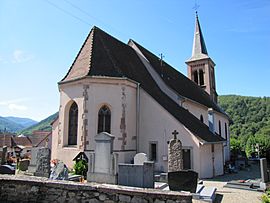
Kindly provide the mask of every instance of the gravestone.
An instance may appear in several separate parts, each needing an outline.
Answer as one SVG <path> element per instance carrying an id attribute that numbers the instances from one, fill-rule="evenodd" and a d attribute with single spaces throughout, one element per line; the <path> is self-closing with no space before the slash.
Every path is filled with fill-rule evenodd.
<path id="1" fill-rule="evenodd" d="M 4 146 L 0 148 L 0 156 L 1 154 L 0 159 L 0 164 L 2 165 L 6 163 L 7 153 L 7 148 L 8 147 Z"/>
<path id="2" fill-rule="evenodd" d="M 260 164 L 261 178 L 263 183 L 267 183 L 269 180 L 267 169 L 267 162 L 266 158 L 261 158 L 260 160 Z"/>
<path id="3" fill-rule="evenodd" d="M 147 161 L 147 157 L 145 153 L 139 153 L 134 156 L 134 164 L 128 164 L 122 163 L 118 164 L 119 171 L 118 176 L 118 184 L 121 185 L 137 187 L 150 188 L 154 188 L 154 162 L 150 161 Z"/>
<path id="4" fill-rule="evenodd" d="M 31 150 L 31 158 L 30 163 L 28 167 L 28 171 L 29 173 L 33 173 L 34 174 L 36 172 L 37 168 L 37 156 L 38 150 L 41 148 L 39 147 L 33 147 Z"/>
<path id="5" fill-rule="evenodd" d="M 108 183 L 115 184 L 117 183 L 118 161 L 118 155 L 117 153 L 113 153 L 113 148 L 114 136 L 106 132 L 98 133 L 95 137 L 95 149 L 94 153 L 90 153 L 89 160 L 89 164 L 87 176 L 87 180 L 102 183 Z"/>
<path id="6" fill-rule="evenodd" d="M 183 159 L 182 144 L 180 140 L 176 137 L 178 133 L 176 130 L 172 133 L 174 136 L 174 138 L 169 141 L 168 152 L 168 172 L 171 172 L 183 170 Z"/>
<path id="7" fill-rule="evenodd" d="M 139 153 L 135 155 L 134 158 L 134 164 L 137 165 L 143 165 L 145 161 L 146 163 L 147 159 L 148 161 L 147 156 L 145 153 Z"/>
<path id="8" fill-rule="evenodd" d="M 177 191 L 188 191 L 194 193 L 196 192 L 198 177 L 198 173 L 191 170 L 184 170 L 180 171 L 176 171 L 168 173 L 168 182 L 170 190 Z"/>
<path id="9" fill-rule="evenodd" d="M 35 176 L 45 177 L 49 177 L 50 173 L 50 164 L 51 152 L 49 148 L 48 148 L 43 147 L 38 150 L 36 158 L 37 162 L 36 163 L 36 171 L 34 173 Z"/>
<path id="10" fill-rule="evenodd" d="M 178 133 L 175 129 L 175 131 L 171 133 L 175 136 L 174 137 L 173 139 L 169 141 L 168 148 L 168 182 L 170 190 L 179 191 L 183 191 L 196 192 L 197 183 L 198 179 L 198 173 L 195 172 L 191 170 L 183 170 L 183 157 L 182 144 L 180 140 L 176 138 Z"/>
<path id="11" fill-rule="evenodd" d="M 19 169 L 22 171 L 26 171 L 28 168 L 30 161 L 28 159 L 24 159 L 20 161 L 19 164 Z"/>
<path id="12" fill-rule="evenodd" d="M 57 180 L 68 180 L 68 170 L 66 166 L 62 161 L 58 161 L 58 163 L 53 167 L 51 169 L 50 179 Z"/>

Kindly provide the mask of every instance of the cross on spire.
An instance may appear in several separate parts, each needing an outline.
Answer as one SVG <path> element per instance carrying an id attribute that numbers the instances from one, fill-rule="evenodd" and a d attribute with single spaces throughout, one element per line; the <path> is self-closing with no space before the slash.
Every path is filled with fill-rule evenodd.
<path id="1" fill-rule="evenodd" d="M 198 5 L 196 0 L 195 1 L 195 3 L 193 9 L 194 9 L 196 13 L 196 17 L 197 16 L 198 10 L 200 6 L 199 3 Z"/>
<path id="2" fill-rule="evenodd" d="M 177 139 L 177 135 L 180 133 L 175 130 L 172 132 L 172 134 L 174 137 L 174 139 Z"/>
<path id="3" fill-rule="evenodd" d="M 161 52 L 160 57 L 160 62 L 161 68 L 163 65 L 163 60 L 165 57 Z"/>

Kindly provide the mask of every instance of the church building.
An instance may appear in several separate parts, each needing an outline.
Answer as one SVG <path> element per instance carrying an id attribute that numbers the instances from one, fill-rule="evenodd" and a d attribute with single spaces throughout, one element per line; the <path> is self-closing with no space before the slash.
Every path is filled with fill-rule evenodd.
<path id="1" fill-rule="evenodd" d="M 177 138 L 182 142 L 183 150 L 183 161 L 184 169 L 191 169 L 199 173 L 199 178 L 210 178 L 224 173 L 224 164 L 230 157 L 229 147 L 230 139 L 229 127 L 230 117 L 218 106 L 215 78 L 215 64 L 208 54 L 197 14 L 196 16 L 192 56 L 186 61 L 188 78 L 135 41 L 130 39 L 127 45 L 97 27 L 92 28 L 69 70 L 63 79 L 58 83 L 60 96 L 59 118 L 52 123 L 53 130 L 52 135 L 52 159 L 56 158 L 64 161 L 70 169 L 74 166 L 73 158 L 82 151 L 88 156 L 96 149 L 94 137 L 101 132 L 107 132 L 115 137 L 112 151 L 118 154 L 119 163 L 131 163 L 136 153 L 145 152 L 149 159 L 155 162 L 155 171 L 168 172 L 168 141 L 173 138 L 172 132 L 178 132 Z"/>

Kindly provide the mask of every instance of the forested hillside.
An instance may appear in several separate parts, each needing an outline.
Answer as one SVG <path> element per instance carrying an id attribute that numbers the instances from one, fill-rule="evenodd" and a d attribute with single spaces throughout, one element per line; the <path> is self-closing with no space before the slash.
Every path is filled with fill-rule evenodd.
<path id="1" fill-rule="evenodd" d="M 25 127 L 23 125 L 16 123 L 15 122 L 8 119 L 4 117 L 1 117 L 0 115 L 0 132 L 11 132 L 13 133 L 19 131 L 17 130 L 21 130 Z"/>
<path id="2" fill-rule="evenodd" d="M 32 134 L 32 132 L 37 130 L 42 131 L 50 131 L 51 129 L 51 122 L 58 116 L 58 112 L 50 116 L 36 124 L 25 129 L 20 132 L 21 134 L 28 135 Z"/>
<path id="3" fill-rule="evenodd" d="M 232 149 L 236 148 L 245 151 L 249 155 L 255 151 L 255 147 L 256 143 L 258 143 L 263 154 L 264 152 L 270 149 L 270 97 L 262 97 L 264 98 L 256 97 L 251 97 L 231 95 L 225 96 L 219 96 L 219 103 L 231 118 L 234 123 L 230 125 L 231 137 L 231 141 Z"/>

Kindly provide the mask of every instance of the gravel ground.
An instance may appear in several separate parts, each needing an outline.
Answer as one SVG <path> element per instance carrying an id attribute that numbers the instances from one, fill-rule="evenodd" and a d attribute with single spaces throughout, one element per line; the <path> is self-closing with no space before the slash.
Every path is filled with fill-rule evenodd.
<path id="1" fill-rule="evenodd" d="M 222 176 L 217 177 L 213 179 L 209 179 L 203 180 L 203 184 L 206 186 L 212 186 L 217 188 L 216 197 L 215 203 L 220 203 L 218 202 L 226 203 L 259 203 L 261 202 L 261 198 L 262 192 L 251 191 L 247 190 L 230 188 L 223 187 L 228 181 L 235 180 L 246 180 L 250 179 L 252 181 L 258 181 L 260 177 L 260 175 L 259 162 L 250 162 L 250 166 L 245 169 L 233 174 L 226 174 Z M 202 202 L 200 201 L 192 201 L 195 202 Z"/>

